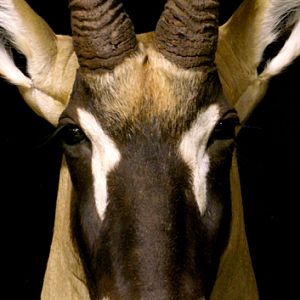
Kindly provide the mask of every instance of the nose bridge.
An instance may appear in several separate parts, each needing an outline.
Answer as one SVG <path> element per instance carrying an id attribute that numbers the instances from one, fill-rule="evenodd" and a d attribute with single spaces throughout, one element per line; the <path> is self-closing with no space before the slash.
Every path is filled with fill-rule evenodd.
<path id="1" fill-rule="evenodd" d="M 177 153 L 176 142 L 165 139 L 158 133 L 154 134 L 149 133 L 146 137 L 145 135 L 135 139 L 121 148 L 121 160 L 114 174 L 118 174 L 116 180 L 120 182 L 124 198 L 135 206 L 137 205 L 142 209 L 141 214 L 144 215 L 152 211 L 152 216 L 158 216 L 163 212 L 166 214 L 171 214 L 177 201 L 184 201 L 185 197 L 192 198 L 191 188 L 190 184 L 191 180 L 191 175 L 187 165 L 183 161 Z M 157 209 L 157 213 L 153 212 Z"/>
<path id="2" fill-rule="evenodd" d="M 137 203 L 142 207 L 148 206 L 148 210 L 142 211 L 142 214 L 146 213 L 150 208 L 151 206 L 160 205 L 163 210 L 163 204 L 167 202 L 172 188 L 170 169 L 170 162 L 166 156 L 158 150 L 154 152 L 148 148 L 156 146 L 153 145 L 141 145 L 133 150 L 129 148 L 127 154 L 123 156 L 118 169 L 125 188 L 124 192 L 126 197 L 132 201 L 136 207 Z"/>
<path id="3" fill-rule="evenodd" d="M 196 299 L 203 295 L 202 275 L 199 262 L 202 258 L 197 258 L 200 247 L 196 241 L 199 237 L 199 221 L 196 208 L 195 200 L 191 191 L 188 169 L 176 153 L 176 149 L 166 142 L 156 142 L 154 138 L 147 140 L 132 143 L 121 148 L 121 160 L 117 167 L 112 171 L 108 182 L 110 202 L 114 207 L 113 211 L 114 215 L 112 226 L 117 223 L 122 224 L 122 228 L 126 228 L 122 234 L 130 233 L 131 239 L 129 245 L 127 242 L 125 261 L 129 258 L 132 273 L 136 275 L 134 282 L 130 282 L 138 291 L 141 299 L 176 299 L 182 294 L 184 299 Z M 126 217 L 118 217 L 121 210 Z M 124 262 L 125 268 L 129 267 Z M 195 278 L 189 274 L 195 274 Z"/>
<path id="4" fill-rule="evenodd" d="M 174 207 L 172 204 L 172 182 L 169 161 L 163 154 L 158 152 L 150 154 L 147 149 L 144 148 L 131 155 L 128 159 L 127 164 L 132 164 L 132 170 L 128 177 L 127 189 L 125 194 L 130 200 L 131 204 L 129 208 L 134 216 L 133 223 L 136 241 L 132 250 L 136 259 L 138 277 L 140 281 L 140 294 L 143 299 L 169 299 L 173 298 L 172 285 L 172 279 L 169 275 L 172 266 L 171 262 L 174 262 L 174 247 L 172 239 L 174 223 Z"/>
<path id="5" fill-rule="evenodd" d="M 127 177 L 135 187 L 135 189 L 141 196 L 143 195 L 152 198 L 155 194 L 157 198 L 161 198 L 163 193 L 169 194 L 172 188 L 173 182 L 173 178 L 176 174 L 173 172 L 174 166 L 177 162 L 178 158 L 177 158 L 175 149 L 167 141 L 163 141 L 162 138 L 149 135 L 150 137 L 138 139 L 133 143 L 126 147 L 124 155 L 122 155 L 124 165 L 123 166 L 123 172 L 128 173 Z M 130 182 L 128 182 L 129 186 Z"/>

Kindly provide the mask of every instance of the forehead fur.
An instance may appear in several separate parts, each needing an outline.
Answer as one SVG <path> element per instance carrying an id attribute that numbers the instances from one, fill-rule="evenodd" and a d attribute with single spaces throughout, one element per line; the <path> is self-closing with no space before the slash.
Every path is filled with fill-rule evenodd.
<path id="1" fill-rule="evenodd" d="M 200 71 L 192 71 L 179 68 L 175 65 L 167 60 L 155 50 L 151 37 L 149 35 L 140 37 L 139 46 L 139 50 L 135 55 L 128 58 L 111 73 L 98 74 L 92 73 L 81 73 L 81 77 L 90 90 L 90 98 L 85 100 L 84 107 L 88 104 L 88 108 L 98 115 L 104 116 L 105 122 L 114 127 L 126 124 L 135 124 L 151 122 L 154 120 L 161 120 L 164 125 L 178 127 L 178 119 L 194 118 L 190 115 L 195 115 L 200 106 L 206 105 L 214 100 L 215 97 L 212 92 L 215 89 L 217 80 L 215 69 Z"/>

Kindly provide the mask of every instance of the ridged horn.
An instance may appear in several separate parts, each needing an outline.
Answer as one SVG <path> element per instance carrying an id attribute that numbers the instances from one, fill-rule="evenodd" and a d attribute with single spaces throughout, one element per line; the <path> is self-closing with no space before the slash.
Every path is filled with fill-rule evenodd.
<path id="1" fill-rule="evenodd" d="M 166 4 L 163 12 L 157 24 L 156 31 L 156 47 L 160 53 L 164 55 L 167 59 L 181 67 L 188 69 L 192 68 L 196 69 L 200 67 L 214 65 L 215 54 L 217 46 L 218 34 L 218 9 L 219 3 L 215 0 L 169 0 Z"/>
<path id="2" fill-rule="evenodd" d="M 81 68 L 92 70 L 112 70 L 128 56 L 135 51 L 137 44 L 133 26 L 129 18 L 124 10 L 121 2 L 117 0 L 69 0 L 69 6 L 71 14 L 71 24 L 74 46 L 79 62 Z"/>

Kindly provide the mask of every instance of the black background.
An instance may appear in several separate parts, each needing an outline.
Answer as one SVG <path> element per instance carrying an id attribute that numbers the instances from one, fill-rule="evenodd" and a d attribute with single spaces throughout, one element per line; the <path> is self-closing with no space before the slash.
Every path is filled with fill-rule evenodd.
<path id="1" fill-rule="evenodd" d="M 300 59 L 271 81 L 269 89 L 264 99 L 240 133 L 237 143 L 245 213 L 246 228 L 259 289 L 261 300 L 278 299 L 294 299 L 298 294 L 297 288 L 299 275 L 297 273 L 299 265 L 297 248 L 299 220 L 298 216 L 299 186 L 299 119 Z M 46 138 L 53 130 L 52 126 L 37 116 L 27 107 L 15 87 L 0 80 L 0 114 L 1 136 L 0 143 L 1 199 L 0 203 L 1 237 L 1 294 L 6 296 L 2 299 L 39 299 L 51 238 L 55 206 L 56 191 L 61 155 L 59 147 L 54 144 L 43 144 Z M 57 34 L 70 34 L 68 7 L 68 0 L 29 0 L 28 2 L 48 23 Z M 139 1 L 128 0 L 123 2 L 135 26 L 137 33 L 153 30 L 163 7 L 165 0 Z M 241 1 L 221 1 L 221 23 L 227 19 Z"/>

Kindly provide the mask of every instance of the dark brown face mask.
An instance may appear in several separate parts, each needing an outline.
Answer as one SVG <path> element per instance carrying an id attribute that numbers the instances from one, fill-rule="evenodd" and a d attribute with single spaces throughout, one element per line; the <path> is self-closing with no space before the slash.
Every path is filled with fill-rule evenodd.
<path id="1" fill-rule="evenodd" d="M 19 87 L 21 93 L 34 111 L 55 126 L 70 97 L 77 67 L 81 74 L 111 74 L 122 62 L 135 56 L 139 48 L 132 25 L 121 4 L 116 1 L 79 1 L 70 1 L 72 18 L 73 40 L 77 57 L 73 52 L 71 37 L 56 36 L 42 19 L 37 16 L 24 1 L 10 1 L 9 5 L 5 6 L 8 1 L 0 0 L 0 25 L 6 30 L 16 46 L 26 57 L 28 65 L 28 76 L 16 76 L 18 69 L 3 68 L 3 57 L 0 57 L 1 72 L 10 82 Z M 276 31 L 275 38 L 280 30 L 277 26 L 281 17 L 289 15 L 292 10 L 299 10 L 298 1 L 288 1 L 284 9 L 280 0 L 272 0 L 272 7 L 265 1 L 248 0 L 244 2 L 231 19 L 220 30 L 219 40 L 217 36 L 217 21 L 216 2 L 208 1 L 169 1 L 158 23 L 152 46 L 177 67 L 187 70 L 215 71 L 214 60 L 215 52 L 217 66 L 225 96 L 236 109 L 244 122 L 262 97 L 271 77 L 281 72 L 292 59 L 279 64 L 274 74 L 267 66 L 258 76 L 257 71 L 264 50 L 272 41 L 266 38 Z M 63 162 L 57 203 L 54 233 L 42 294 L 42 299 L 91 299 L 87 287 L 87 279 L 77 249 L 73 247 L 70 231 L 72 184 L 65 162 Z M 258 299 L 257 291 L 244 230 L 242 202 L 240 192 L 236 161 L 234 159 L 230 173 L 232 217 L 228 245 L 222 255 L 218 274 L 209 300 Z M 265 15 L 274 16 L 270 21 L 270 28 L 266 28 Z M 282 15 L 274 15 L 274 8 L 278 8 Z M 300 54 L 293 51 L 293 58 Z M 210 13 L 205 17 L 201 11 Z M 17 30 L 21 24 L 22 34 Z"/>

